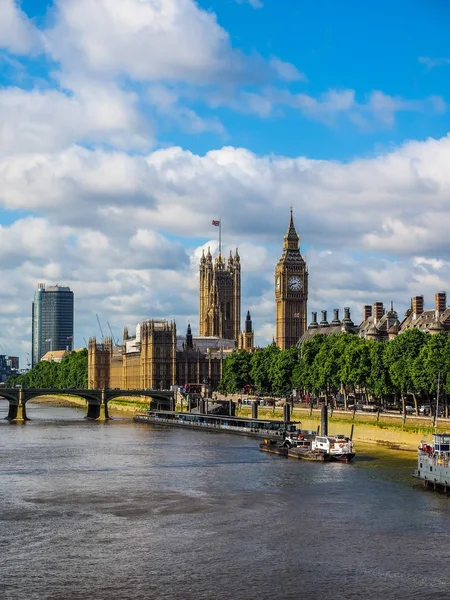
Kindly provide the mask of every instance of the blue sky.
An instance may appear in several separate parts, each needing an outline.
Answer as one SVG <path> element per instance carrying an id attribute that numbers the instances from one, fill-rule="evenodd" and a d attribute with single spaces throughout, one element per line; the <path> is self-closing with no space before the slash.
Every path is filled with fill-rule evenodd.
<path id="1" fill-rule="evenodd" d="M 176 318 L 180 330 L 197 321 L 197 264 L 202 248 L 216 243 L 209 221 L 222 214 L 225 244 L 242 247 L 244 279 L 243 309 L 251 308 L 260 345 L 273 338 L 273 271 L 292 204 L 310 270 L 310 311 L 350 305 L 358 321 L 363 303 L 393 300 L 402 312 L 413 294 L 423 293 L 432 305 L 434 293 L 445 288 L 450 274 L 447 234 L 450 183 L 448 179 L 449 144 L 450 6 L 441 0 L 342 0 L 198 0 L 95 0 L 1 0 L 0 7 L 0 222 L 2 228 L 3 280 L 14 293 L 5 292 L 3 325 L 0 317 L 0 344 L 23 356 L 30 344 L 29 304 L 38 281 L 71 285 L 78 299 L 76 343 L 96 332 L 95 312 L 120 330 L 146 317 Z M 182 287 L 181 294 L 173 294 L 173 285 Z"/>

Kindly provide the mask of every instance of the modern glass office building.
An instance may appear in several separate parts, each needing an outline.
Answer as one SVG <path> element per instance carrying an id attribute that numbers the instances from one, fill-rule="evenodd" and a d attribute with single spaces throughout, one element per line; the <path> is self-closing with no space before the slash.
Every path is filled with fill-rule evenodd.
<path id="1" fill-rule="evenodd" d="M 56 285 L 50 286 L 40 283 L 34 295 L 34 300 L 32 306 L 32 368 L 36 365 L 46 353 L 58 350 L 66 350 L 71 351 L 73 347 L 74 307 L 74 296 L 69 287 L 63 287 Z"/>

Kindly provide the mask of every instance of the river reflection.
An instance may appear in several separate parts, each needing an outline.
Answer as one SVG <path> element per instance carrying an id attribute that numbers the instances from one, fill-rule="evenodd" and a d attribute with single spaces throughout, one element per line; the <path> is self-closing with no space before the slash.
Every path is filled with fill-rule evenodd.
<path id="1" fill-rule="evenodd" d="M 8 600 L 59 599 L 205 599 L 334 599 L 338 595 L 346 599 L 419 598 L 449 598 L 447 568 L 450 549 L 450 498 L 422 490 L 410 476 L 415 464 L 414 452 L 394 452 L 358 443 L 356 461 L 350 465 L 304 463 L 258 452 L 258 442 L 244 437 L 152 427 L 117 418 L 104 424 L 83 420 L 84 410 L 32 404 L 27 409 L 32 421 L 22 426 L 0 422 L 1 574 L 0 597 Z M 7 416 L 7 406 L 0 402 L 0 416 Z"/>

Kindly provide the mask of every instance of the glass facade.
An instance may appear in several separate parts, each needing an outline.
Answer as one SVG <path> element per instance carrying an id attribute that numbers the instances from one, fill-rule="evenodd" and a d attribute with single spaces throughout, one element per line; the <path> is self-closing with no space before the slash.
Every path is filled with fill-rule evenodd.
<path id="1" fill-rule="evenodd" d="M 39 284 L 32 306 L 32 368 L 36 365 L 46 353 L 59 350 L 66 350 L 71 351 L 73 347 L 74 307 L 74 296 L 69 287 L 51 286 L 45 286 L 45 284 Z"/>

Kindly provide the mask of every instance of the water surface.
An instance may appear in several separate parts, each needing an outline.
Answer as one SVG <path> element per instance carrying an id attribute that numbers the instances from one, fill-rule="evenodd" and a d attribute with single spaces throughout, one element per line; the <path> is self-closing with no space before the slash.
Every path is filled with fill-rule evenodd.
<path id="1" fill-rule="evenodd" d="M 0 566 L 0 597 L 9 600 L 113 599 L 248 600 L 332 599 L 433 598 L 449 598 L 450 498 L 423 490 L 410 476 L 415 464 L 415 454 L 388 451 L 359 443 L 354 465 L 304 463 L 259 452 L 256 440 L 236 436 L 149 426 L 118 418 L 104 424 L 82 420 L 83 410 L 30 403 L 27 414 L 33 420 L 22 426 L 0 421 Z M 7 404 L 0 402 L 0 418 L 7 414 Z"/>

